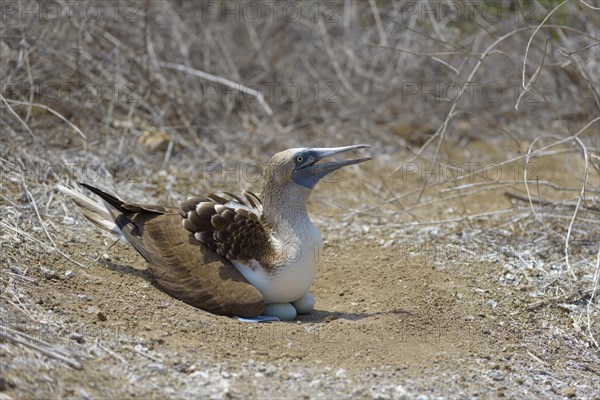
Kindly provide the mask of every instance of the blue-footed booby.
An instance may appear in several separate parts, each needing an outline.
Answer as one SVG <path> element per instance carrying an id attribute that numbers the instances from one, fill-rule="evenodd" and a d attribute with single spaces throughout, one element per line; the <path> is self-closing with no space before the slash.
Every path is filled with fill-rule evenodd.
<path id="1" fill-rule="evenodd" d="M 102 228 L 119 236 L 146 259 L 151 273 L 159 286 L 170 295 L 191 305 L 215 314 L 251 318 L 263 315 L 277 317 L 284 320 L 294 319 L 297 313 L 309 313 L 314 307 L 314 299 L 309 290 L 317 274 L 323 243 L 319 230 L 310 220 L 307 209 L 308 198 L 316 183 L 330 173 L 343 167 L 367 161 L 370 157 L 318 163 L 325 158 L 353 150 L 370 147 L 367 144 L 332 148 L 293 148 L 275 154 L 267 165 L 263 178 L 262 200 L 254 194 L 245 190 L 240 196 L 229 193 L 190 197 L 178 206 L 143 205 L 125 202 L 88 184 L 80 184 L 103 199 L 103 203 L 97 202 L 78 192 L 60 185 L 60 190 L 71 198 L 87 218 Z"/>

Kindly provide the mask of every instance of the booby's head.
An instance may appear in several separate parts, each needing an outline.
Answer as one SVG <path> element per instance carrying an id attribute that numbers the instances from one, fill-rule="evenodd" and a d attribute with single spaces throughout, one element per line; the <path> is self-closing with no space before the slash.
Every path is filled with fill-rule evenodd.
<path id="1" fill-rule="evenodd" d="M 342 153 L 358 149 L 371 147 L 368 145 L 353 145 L 349 146 L 330 148 L 301 148 L 289 149 L 276 154 L 272 158 L 266 170 L 265 179 L 265 187 L 274 184 L 280 186 L 286 186 L 297 189 L 303 188 L 311 191 L 319 181 L 327 175 L 341 168 L 346 166 L 360 163 L 371 159 L 370 157 L 318 163 L 324 159 Z"/>

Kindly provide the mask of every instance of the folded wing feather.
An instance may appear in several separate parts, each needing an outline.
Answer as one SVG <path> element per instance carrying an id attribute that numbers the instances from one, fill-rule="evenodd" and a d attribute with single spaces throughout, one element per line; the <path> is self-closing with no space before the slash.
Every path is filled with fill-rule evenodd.
<path id="1" fill-rule="evenodd" d="M 152 205 L 142 205 L 126 203 L 111 195 L 91 186 L 81 184 L 103 199 L 106 206 L 106 211 L 96 210 L 96 214 L 109 215 L 125 238 L 148 262 L 150 271 L 160 287 L 174 297 L 194 306 L 216 314 L 246 317 L 253 317 L 261 314 L 264 308 L 264 300 L 259 291 L 251 285 L 230 261 L 215 251 L 211 246 L 196 239 L 195 234 L 183 227 L 188 223 L 192 204 L 197 204 L 211 200 L 198 197 L 189 199 L 178 207 L 168 207 Z M 91 204 L 81 199 L 75 203 L 81 208 L 81 204 Z M 224 239 L 224 232 L 216 234 Z M 193 221 L 204 223 L 201 218 Z"/>
<path id="2" fill-rule="evenodd" d="M 182 210 L 187 212 L 183 222 L 185 229 L 194 234 L 195 238 L 220 255 L 232 261 L 247 263 L 251 260 L 256 260 L 264 268 L 268 270 L 274 268 L 276 257 L 271 230 L 262 217 L 262 206 L 258 197 L 251 192 L 243 192 L 244 199 L 228 193 L 224 193 L 231 199 L 216 195 L 209 195 L 207 199 L 197 198 L 191 198 L 182 204 Z"/>

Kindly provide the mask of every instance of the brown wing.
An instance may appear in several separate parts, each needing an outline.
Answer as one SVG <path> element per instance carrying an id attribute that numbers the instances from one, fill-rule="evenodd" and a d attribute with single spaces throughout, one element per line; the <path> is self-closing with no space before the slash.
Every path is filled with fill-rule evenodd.
<path id="1" fill-rule="evenodd" d="M 257 261 L 266 269 L 273 268 L 276 260 L 271 237 L 271 230 L 261 218 L 262 212 L 262 207 L 257 196 L 248 192 L 244 192 L 244 200 L 237 196 L 227 193 L 231 200 L 217 195 L 209 195 L 207 199 L 197 197 L 189 199 L 181 204 L 181 209 L 186 215 L 183 224 L 186 230 L 194 234 L 195 238 L 220 255 L 230 260 L 236 260 L 246 263 L 253 259 Z"/>
<path id="2" fill-rule="evenodd" d="M 83 185 L 102 198 L 109 206 L 109 210 L 114 220 L 132 245 L 149 263 L 149 269 L 161 288 L 170 295 L 196 307 L 216 314 L 246 317 L 253 317 L 261 314 L 264 308 L 264 301 L 262 296 L 229 261 L 212 250 L 206 245 L 200 242 L 182 226 L 184 213 L 176 207 L 148 206 L 127 204 L 114 197 L 88 185 Z"/>

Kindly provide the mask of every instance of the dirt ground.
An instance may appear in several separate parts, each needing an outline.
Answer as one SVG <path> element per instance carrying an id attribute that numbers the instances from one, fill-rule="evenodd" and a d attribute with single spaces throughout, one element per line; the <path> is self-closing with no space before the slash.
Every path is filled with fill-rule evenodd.
<path id="1" fill-rule="evenodd" d="M 3 328 L 1 398 L 153 398 L 216 397 L 220 398 L 309 397 L 368 397 L 379 398 L 490 397 L 600 398 L 600 356 L 587 338 L 584 308 L 591 293 L 578 290 L 566 293 L 559 284 L 570 279 L 564 271 L 549 274 L 540 266 L 560 261 L 561 243 L 527 245 L 527 227 L 494 227 L 493 218 L 456 225 L 394 226 L 353 211 L 361 205 L 375 206 L 379 200 L 367 188 L 366 182 L 374 183 L 393 172 L 377 159 L 368 164 L 340 173 L 314 190 L 310 209 L 326 240 L 322 267 L 312 290 L 318 303 L 314 312 L 289 323 L 249 324 L 203 312 L 168 296 L 155 286 L 142 258 L 121 243 L 109 248 L 113 240 L 82 218 L 58 193 L 53 201 L 64 202 L 62 222 L 57 215 L 52 222 L 57 248 L 81 266 L 66 259 L 50 246 L 41 247 L 30 240 L 5 241 L 2 257 L 4 292 Z M 483 212 L 511 201 L 494 190 L 472 198 L 465 212 Z M 411 211 L 411 217 L 424 222 L 445 214 L 449 201 Z M 547 167 L 539 169 L 547 174 L 560 174 Z M 597 331 L 597 315 L 590 324 Z M 405 182 L 407 191 L 417 183 Z"/>
<path id="2" fill-rule="evenodd" d="M 0 16 L 0 399 L 374 398 L 378 399 L 489 398 L 600 399 L 600 116 L 598 23 L 600 15 L 594 1 L 210 1 L 2 1 Z M 275 152 L 294 147 L 331 147 L 366 143 L 374 160 L 346 168 L 316 185 L 310 200 L 310 215 L 326 240 L 319 273 L 312 289 L 317 310 L 292 322 L 254 324 L 209 314 L 172 298 L 156 287 L 141 256 L 90 224 L 55 187 L 86 182 L 134 202 L 174 204 L 192 194 L 247 189 L 260 193 L 260 168 Z"/>

